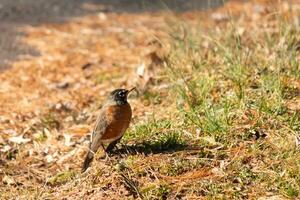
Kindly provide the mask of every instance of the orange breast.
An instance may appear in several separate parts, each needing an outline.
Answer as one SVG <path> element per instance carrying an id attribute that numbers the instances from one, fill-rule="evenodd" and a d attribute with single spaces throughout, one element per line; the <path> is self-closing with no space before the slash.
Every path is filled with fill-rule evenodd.
<path id="1" fill-rule="evenodd" d="M 108 124 L 106 130 L 101 139 L 102 140 L 118 139 L 122 136 L 128 127 L 130 123 L 132 115 L 131 106 L 127 103 L 128 104 L 120 105 L 115 105 L 109 106 L 107 110 L 106 111 L 106 119 Z"/>

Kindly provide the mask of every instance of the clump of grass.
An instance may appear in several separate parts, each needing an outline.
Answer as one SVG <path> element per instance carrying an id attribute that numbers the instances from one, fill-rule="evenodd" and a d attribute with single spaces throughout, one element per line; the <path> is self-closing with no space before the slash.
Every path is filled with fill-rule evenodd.
<path id="1" fill-rule="evenodd" d="M 153 199 L 166 200 L 170 196 L 171 190 L 172 190 L 170 185 L 166 183 L 162 183 L 158 185 L 155 185 L 153 184 L 144 188 L 143 189 L 144 199 Z"/>
<path id="2" fill-rule="evenodd" d="M 191 170 L 197 168 L 198 164 L 197 162 L 192 162 L 194 161 L 187 160 L 181 157 L 177 157 L 179 158 L 172 158 L 169 163 L 164 163 L 162 167 L 161 165 L 160 172 L 162 173 L 171 176 L 176 176 L 182 174 Z"/>
<path id="3" fill-rule="evenodd" d="M 44 130 L 42 131 L 40 131 L 35 134 L 34 135 L 35 140 L 39 142 L 43 142 L 47 140 L 47 135 Z"/>
<path id="4" fill-rule="evenodd" d="M 149 141 L 145 141 L 141 144 L 146 150 L 150 150 L 152 152 L 174 151 L 177 150 L 182 149 L 186 146 L 186 142 L 183 140 L 181 138 L 179 133 L 173 132 L 175 133 L 165 134 L 160 135 L 162 136 L 157 137 L 157 139 Z"/>
<path id="5" fill-rule="evenodd" d="M 145 105 L 155 104 L 154 105 L 160 104 L 162 100 L 159 93 L 155 91 L 148 90 L 144 92 L 143 92 L 142 96 L 143 102 Z"/>
<path id="6" fill-rule="evenodd" d="M 152 118 L 147 121 L 136 125 L 124 135 L 124 140 L 136 139 L 137 140 L 146 140 L 152 138 L 152 137 L 169 130 L 170 129 L 172 125 L 172 121 L 170 120 L 165 119 L 163 120 L 156 120 L 154 116 Z"/>
<path id="7" fill-rule="evenodd" d="M 262 75 L 261 82 L 262 80 L 262 86 L 261 86 L 263 94 L 263 98 L 261 99 L 260 110 L 267 113 L 274 114 L 282 114 L 284 110 L 283 103 L 283 89 L 282 84 L 280 80 L 280 76 L 273 74 L 269 74 L 265 75 Z"/>
<path id="8" fill-rule="evenodd" d="M 57 120 L 57 116 L 54 115 L 56 114 L 54 114 L 50 112 L 51 113 L 49 113 L 42 118 L 41 119 L 41 123 L 42 127 L 49 129 L 49 130 L 53 128 L 58 129 L 61 127 L 61 123 Z"/>
<path id="9" fill-rule="evenodd" d="M 75 177 L 76 173 L 73 171 L 66 171 L 64 172 L 60 172 L 54 176 L 50 178 L 47 180 L 47 184 L 51 185 L 52 186 L 63 184 L 71 180 Z"/>
<path id="10" fill-rule="evenodd" d="M 121 76 L 120 74 L 114 73 L 112 74 L 110 71 L 109 73 L 105 72 L 101 72 L 101 73 L 96 74 L 94 77 L 96 83 L 101 84 L 107 81 L 112 81 L 112 80 L 120 78 Z"/>
<path id="11" fill-rule="evenodd" d="M 147 152 L 151 152 L 155 153 L 167 151 L 173 151 L 184 148 L 188 145 L 180 132 L 176 130 L 176 128 L 172 129 L 172 121 L 168 120 L 155 120 L 154 118 L 147 122 L 137 125 L 131 130 L 126 133 L 124 137 L 124 141 L 127 142 L 134 139 L 135 141 L 139 141 L 133 146 L 137 149 L 141 150 L 146 153 Z"/>

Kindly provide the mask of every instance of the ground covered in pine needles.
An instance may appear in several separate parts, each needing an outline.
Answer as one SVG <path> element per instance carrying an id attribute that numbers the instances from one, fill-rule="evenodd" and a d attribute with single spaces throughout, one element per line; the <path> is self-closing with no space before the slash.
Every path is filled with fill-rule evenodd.
<path id="1" fill-rule="evenodd" d="M 26 56 L 13 63 L 11 68 L 0 74 L 0 199 L 207 199 L 295 199 L 300 197 L 300 58 L 300 3 L 295 1 L 251 1 L 244 3 L 232 1 L 217 9 L 206 11 L 189 11 L 178 13 L 169 11 L 136 13 L 125 13 L 103 12 L 71 19 L 61 23 L 49 23 L 22 28 L 26 34 L 22 42 L 40 52 L 39 56 Z M 109 159 L 97 158 L 86 173 L 81 174 L 80 170 L 89 138 L 99 108 L 108 93 L 115 88 L 137 86 L 139 94 L 131 94 L 129 101 L 133 109 L 133 120 L 126 134 Z"/>

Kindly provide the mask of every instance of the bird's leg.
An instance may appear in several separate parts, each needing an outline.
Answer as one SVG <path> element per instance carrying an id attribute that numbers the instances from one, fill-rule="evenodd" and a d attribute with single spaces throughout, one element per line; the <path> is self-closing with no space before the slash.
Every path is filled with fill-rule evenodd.
<path id="1" fill-rule="evenodd" d="M 106 161 L 110 161 L 110 158 L 106 150 L 106 148 L 105 148 L 103 143 L 102 142 L 101 146 L 105 155 L 105 159 Z"/>
<path id="2" fill-rule="evenodd" d="M 103 159 L 107 157 L 105 150 L 104 144 L 102 142 L 99 146 L 102 150 L 103 151 L 98 151 L 97 155 L 97 159 Z M 101 153 L 100 155 L 98 154 Z"/>

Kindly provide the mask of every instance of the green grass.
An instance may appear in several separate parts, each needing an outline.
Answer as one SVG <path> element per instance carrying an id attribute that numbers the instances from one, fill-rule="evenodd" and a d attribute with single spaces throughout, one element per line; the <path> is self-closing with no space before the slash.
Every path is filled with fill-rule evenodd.
<path id="1" fill-rule="evenodd" d="M 213 180 L 197 180 L 180 191 L 180 195 L 194 194 L 212 199 L 239 199 L 264 196 L 268 193 L 293 198 L 299 197 L 300 189 L 299 178 L 300 154 L 295 145 L 294 135 L 299 135 L 299 112 L 287 108 L 286 102 L 297 96 L 298 89 L 288 84 L 288 80 L 295 79 L 299 80 L 299 62 L 294 43 L 296 35 L 300 33 L 286 23 L 278 22 L 278 34 L 270 34 L 266 30 L 256 34 L 256 38 L 252 37 L 252 31 L 247 32 L 242 36 L 238 35 L 234 23 L 222 34 L 208 34 L 198 29 L 187 30 L 187 25 L 171 27 L 171 50 L 164 64 L 163 74 L 170 79 L 164 82 L 172 83 L 171 92 L 166 99 L 174 108 L 172 118 L 159 120 L 154 117 L 143 123 L 135 125 L 127 134 L 124 141 L 136 141 L 136 145 L 142 145 L 144 152 L 161 153 L 170 150 L 177 151 L 181 149 L 198 148 L 199 150 L 192 160 L 185 159 L 185 153 L 174 155 L 153 167 L 158 174 L 176 177 L 195 170 L 216 168 L 222 171 L 223 176 Z M 159 199 L 174 198 L 174 186 L 168 185 L 163 187 L 150 185 L 141 190 L 147 195 Z M 150 101 L 158 98 L 157 93 L 153 92 L 144 94 L 144 98 Z M 204 41 L 209 43 L 210 48 L 206 49 L 200 48 Z M 232 153 L 238 147 L 239 151 Z"/>
<path id="2" fill-rule="evenodd" d="M 171 176 L 180 174 L 206 166 L 217 166 L 223 162 L 230 162 L 224 170 L 225 176 L 220 180 L 211 182 L 207 185 L 202 181 L 199 188 L 195 187 L 191 193 L 196 193 L 213 198 L 248 198 L 253 192 L 252 187 L 259 188 L 258 196 L 271 192 L 291 198 L 299 197 L 300 188 L 299 153 L 296 149 L 293 138 L 299 129 L 299 112 L 286 108 L 286 102 L 297 95 L 297 89 L 293 90 L 286 80 L 299 79 L 299 62 L 294 44 L 296 35 L 300 33 L 285 22 L 278 21 L 278 34 L 271 34 L 266 31 L 259 32 L 257 38 L 251 37 L 251 31 L 240 37 L 233 26 L 223 35 L 212 34 L 208 35 L 203 31 L 195 29 L 188 31 L 184 25 L 171 31 L 171 41 L 172 48 L 165 64 L 165 74 L 173 84 L 172 91 L 172 98 L 176 97 L 174 106 L 179 117 L 164 124 L 160 122 L 144 127 L 136 126 L 135 129 L 144 129 L 151 133 L 157 132 L 150 127 L 160 128 L 169 130 L 173 127 L 177 127 L 177 132 L 191 131 L 194 135 L 197 129 L 199 133 L 199 138 L 190 138 L 188 144 L 198 144 L 203 150 L 199 152 L 199 157 L 192 163 L 179 157 L 161 167 L 160 172 Z M 243 151 L 234 158 L 229 151 L 243 144 Z M 207 49 L 200 48 L 203 41 L 208 41 L 211 48 Z M 211 142 L 221 149 L 218 151 L 211 150 Z M 205 164 L 201 164 L 204 158 L 212 159 Z M 273 165 L 278 165 L 279 169 L 273 169 Z M 252 38 L 252 40 L 244 40 L 244 38 Z"/>
<path id="3" fill-rule="evenodd" d="M 47 180 L 47 184 L 51 185 L 52 186 L 58 185 L 68 182 L 74 178 L 76 174 L 74 171 L 66 171 L 64 172 L 60 172 L 54 176 L 50 178 Z"/>
<path id="4" fill-rule="evenodd" d="M 158 92 L 149 90 L 148 90 L 144 92 L 143 91 L 142 98 L 141 96 L 144 105 L 151 105 L 149 104 L 157 105 L 161 103 L 162 101 L 161 97 Z"/>
<path id="5" fill-rule="evenodd" d="M 157 153 L 168 151 L 175 151 L 180 149 L 184 149 L 187 145 L 186 140 L 182 136 L 181 132 L 177 130 L 179 128 L 172 127 L 172 122 L 169 120 L 157 120 L 156 121 L 154 117 L 146 123 L 138 124 L 134 126 L 131 130 L 126 133 L 122 141 L 126 143 L 131 142 L 129 141 L 134 141 L 135 143 L 132 147 L 137 150 L 146 153 L 148 152 Z"/>

